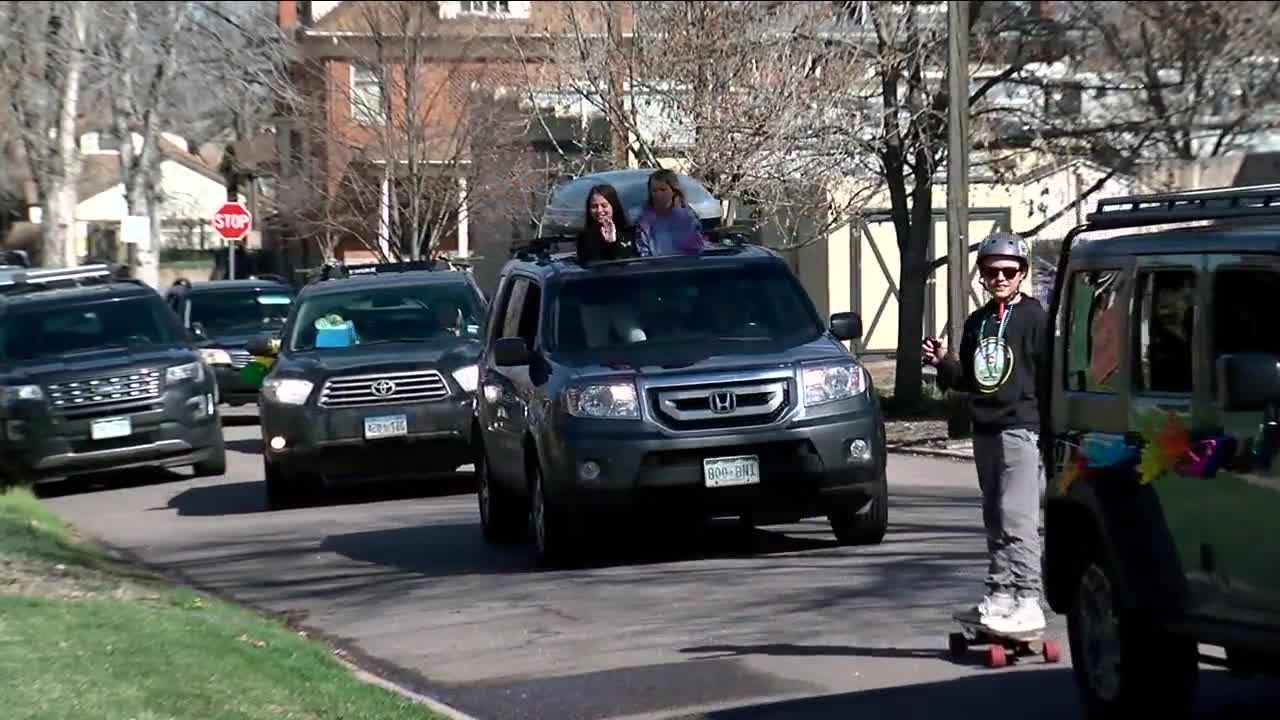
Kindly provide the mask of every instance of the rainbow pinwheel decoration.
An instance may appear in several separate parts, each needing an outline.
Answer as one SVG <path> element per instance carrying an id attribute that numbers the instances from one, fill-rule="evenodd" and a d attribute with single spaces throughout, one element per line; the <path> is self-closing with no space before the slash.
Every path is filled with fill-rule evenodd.
<path id="1" fill-rule="evenodd" d="M 1142 425 L 1141 435 L 1143 444 L 1139 466 L 1139 482 L 1147 485 L 1160 475 L 1179 466 L 1186 458 L 1191 448 L 1191 442 L 1182 417 L 1173 411 L 1162 415 L 1150 415 Z"/>
<path id="2" fill-rule="evenodd" d="M 269 356 L 258 356 L 254 355 L 251 360 L 240 372 L 241 379 L 254 387 L 261 387 L 263 381 L 275 362 L 275 357 Z M 281 341 L 277 338 L 271 340 L 273 350 L 277 352 Z"/>

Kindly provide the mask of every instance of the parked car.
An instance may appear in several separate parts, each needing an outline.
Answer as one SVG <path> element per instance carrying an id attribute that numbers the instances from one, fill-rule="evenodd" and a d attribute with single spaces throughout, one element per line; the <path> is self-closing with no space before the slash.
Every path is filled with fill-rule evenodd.
<path id="1" fill-rule="evenodd" d="M 275 359 L 263 382 L 259 399 L 266 495 L 271 506 L 284 508 L 309 493 L 331 485 L 453 471 L 474 461 L 472 434 L 478 358 L 486 325 L 487 302 L 470 274 L 445 263 L 426 262 L 337 267 L 301 290 L 279 335 L 262 335 L 245 348 L 253 355 Z"/>
<path id="2" fill-rule="evenodd" d="M 546 245 L 518 251 L 501 273 L 481 361 L 476 433 L 482 443 L 477 470 L 481 519 L 485 538 L 499 543 L 519 538 L 531 526 L 538 560 L 549 566 L 574 563 L 595 540 L 589 528 L 627 517 L 646 518 L 656 534 L 670 520 L 735 516 L 759 525 L 825 515 L 842 544 L 877 544 L 885 537 L 888 517 L 884 421 L 870 375 L 841 342 L 861 337 L 861 321 L 855 313 L 837 313 L 826 323 L 784 260 L 768 249 L 740 243 L 722 243 L 693 256 L 649 257 L 579 266 L 572 255 L 557 255 Z"/>
<path id="3" fill-rule="evenodd" d="M 190 338 L 155 291 L 140 281 L 116 278 L 106 264 L 65 269 L 0 271 L 0 438 L 1 465 L 34 480 L 143 466 L 162 467 L 192 466 L 197 476 L 216 476 L 226 472 L 225 447 L 217 410 L 217 390 L 213 375 Z"/>
<path id="4" fill-rule="evenodd" d="M 192 283 L 183 279 L 174 283 L 166 293 L 166 302 L 195 339 L 205 361 L 213 370 L 223 402 L 235 406 L 256 403 L 259 386 L 243 377 L 242 370 L 253 361 L 245 346 L 250 340 L 266 333 L 278 332 L 283 326 L 293 300 L 294 290 L 282 281 L 260 278 Z"/>
<path id="5" fill-rule="evenodd" d="M 1075 681 L 1088 717 L 1175 716 L 1190 709 L 1196 694 L 1200 643 L 1225 648 L 1226 665 L 1241 673 L 1280 670 L 1280 541 L 1275 532 L 1280 514 L 1280 469 L 1274 459 L 1280 440 L 1280 340 L 1265 307 L 1280 294 L 1280 185 L 1106 199 L 1065 241 L 1049 315 L 1060 333 L 1050 343 L 1051 373 L 1042 392 L 1045 462 L 1051 473 L 1045 516 L 1045 576 L 1048 605 L 1067 617 Z M 1076 235 L 1129 228 L 1134 234 L 1073 244 Z M 1212 222 L 1200 227 L 1168 227 L 1193 221 Z"/>

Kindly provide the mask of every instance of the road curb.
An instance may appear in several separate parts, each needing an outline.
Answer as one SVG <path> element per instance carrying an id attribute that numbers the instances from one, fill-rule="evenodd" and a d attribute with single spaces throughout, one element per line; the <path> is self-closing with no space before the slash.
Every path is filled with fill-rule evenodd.
<path id="1" fill-rule="evenodd" d="M 381 687 L 424 706 L 433 712 L 452 720 L 480 720 L 440 700 L 410 688 L 405 684 L 391 680 L 386 675 L 393 674 L 409 676 L 426 684 L 430 684 L 414 672 L 371 656 L 350 642 L 298 621 L 287 619 L 287 614 L 265 608 L 194 581 L 181 570 L 148 562 L 136 553 L 108 542 L 76 526 L 75 531 L 88 542 L 96 545 L 114 559 L 148 571 L 177 586 L 192 590 L 251 612 L 265 619 L 273 620 L 303 634 L 308 641 L 319 641 L 331 646 L 330 656 L 361 681 Z M 379 672 L 372 670 L 376 666 Z"/>
<path id="2" fill-rule="evenodd" d="M 342 656 L 335 655 L 335 659 L 359 679 L 370 684 L 376 685 L 423 705 L 436 714 L 442 715 L 450 720 L 479 720 L 479 719 L 431 697 L 421 694 L 361 667 Z"/>
<path id="3" fill-rule="evenodd" d="M 972 453 L 968 452 L 944 449 L 929 448 L 897 447 L 890 446 L 886 449 L 889 454 L 910 455 L 932 457 L 954 460 L 972 461 L 973 457 Z"/>

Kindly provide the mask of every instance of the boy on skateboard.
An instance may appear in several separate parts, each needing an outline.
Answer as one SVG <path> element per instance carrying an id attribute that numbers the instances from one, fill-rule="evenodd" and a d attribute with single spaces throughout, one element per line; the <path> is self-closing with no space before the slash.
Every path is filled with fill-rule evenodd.
<path id="1" fill-rule="evenodd" d="M 1039 600 L 1041 593 L 1041 553 L 1040 520 L 1043 472 L 1039 449 L 1038 375 L 1042 372 L 1041 352 L 1047 339 L 1047 313 L 1038 300 L 1021 292 L 1020 286 L 1029 269 L 1029 255 L 1027 241 L 1013 233 L 995 232 L 981 243 L 977 260 L 983 283 L 992 299 L 967 317 L 957 357 L 949 353 L 946 341 L 932 336 L 923 342 L 924 363 L 937 367 L 938 386 L 971 394 L 974 459 L 983 500 L 983 517 L 990 561 L 986 579 L 987 595 L 964 615 L 996 633 L 1018 633 L 1043 631 L 1046 621 Z"/>

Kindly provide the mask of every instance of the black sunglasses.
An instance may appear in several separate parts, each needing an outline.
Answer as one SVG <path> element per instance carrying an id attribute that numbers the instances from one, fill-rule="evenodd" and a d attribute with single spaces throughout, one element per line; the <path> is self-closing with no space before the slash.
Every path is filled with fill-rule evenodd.
<path id="1" fill-rule="evenodd" d="M 1010 267 L 986 267 L 982 269 L 982 274 L 984 278 L 990 280 L 994 279 L 998 276 L 1003 276 L 1004 279 L 1011 280 L 1015 278 L 1022 272 L 1020 268 Z"/>

